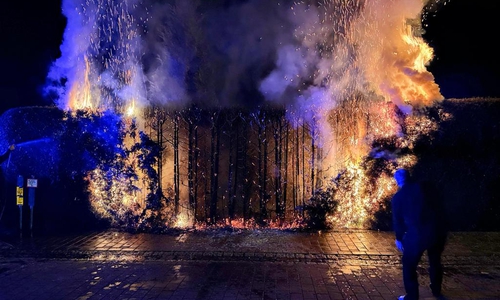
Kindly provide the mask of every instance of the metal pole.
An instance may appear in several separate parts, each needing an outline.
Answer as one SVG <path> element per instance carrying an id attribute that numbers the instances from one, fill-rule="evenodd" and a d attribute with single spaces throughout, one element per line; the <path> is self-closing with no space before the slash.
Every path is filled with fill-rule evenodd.
<path id="1" fill-rule="evenodd" d="M 19 207 L 20 217 L 20 236 L 22 239 L 22 222 L 23 224 L 22 217 L 22 207 L 24 203 L 24 196 L 23 191 L 24 179 L 22 175 L 19 175 L 17 180 L 16 195 L 16 202 Z"/>
<path id="2" fill-rule="evenodd" d="M 33 213 L 34 207 L 31 207 L 30 212 L 31 216 L 30 221 L 30 229 L 31 237 L 33 237 Z"/>
<path id="3" fill-rule="evenodd" d="M 22 205 L 17 205 L 19 206 L 20 218 L 20 236 L 22 239 L 22 222 L 23 224 L 22 219 Z"/>

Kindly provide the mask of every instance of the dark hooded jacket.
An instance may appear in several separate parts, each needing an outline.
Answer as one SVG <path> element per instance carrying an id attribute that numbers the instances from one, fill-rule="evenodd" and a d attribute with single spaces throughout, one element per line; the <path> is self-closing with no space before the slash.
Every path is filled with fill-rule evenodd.
<path id="1" fill-rule="evenodd" d="M 431 183 L 419 182 L 415 182 L 410 180 L 404 184 L 392 198 L 393 224 L 397 240 L 404 241 L 409 239 L 423 246 L 425 246 L 436 241 L 436 240 L 445 238 L 446 234 L 446 224 L 444 212 L 440 197 L 438 192 Z"/>

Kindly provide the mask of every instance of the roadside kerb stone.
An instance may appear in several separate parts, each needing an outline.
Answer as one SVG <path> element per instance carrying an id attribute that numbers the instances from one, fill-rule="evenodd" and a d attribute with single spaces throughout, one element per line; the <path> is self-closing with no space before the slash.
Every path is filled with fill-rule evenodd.
<path id="1" fill-rule="evenodd" d="M 60 260 L 69 259 L 103 261 L 247 261 L 288 262 L 323 263 L 346 265 L 399 265 L 401 260 L 401 255 L 389 255 L 337 254 L 309 253 L 256 252 L 250 252 L 200 251 L 135 251 L 113 250 L 84 250 L 62 249 L 46 251 L 42 250 L 2 249 L 0 252 L 0 256 L 6 258 L 21 258 L 54 259 Z M 443 264 L 451 266 L 477 266 L 481 265 L 500 266 L 500 258 L 496 255 L 476 255 L 474 256 L 443 256 Z M 426 267 L 427 263 L 425 255 L 420 263 Z"/>

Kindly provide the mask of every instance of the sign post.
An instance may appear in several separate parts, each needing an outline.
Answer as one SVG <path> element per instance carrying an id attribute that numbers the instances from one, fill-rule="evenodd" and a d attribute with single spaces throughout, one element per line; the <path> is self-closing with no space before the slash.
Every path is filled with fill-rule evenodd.
<path id="1" fill-rule="evenodd" d="M 19 208 L 20 216 L 20 236 L 22 239 L 22 207 L 24 203 L 24 195 L 23 191 L 24 179 L 22 175 L 19 175 L 18 177 L 16 191 L 16 202 Z"/>
<path id="2" fill-rule="evenodd" d="M 30 207 L 30 228 L 31 236 L 33 236 L 33 214 L 35 202 L 35 188 L 37 188 L 37 179 L 31 178 L 32 179 L 27 179 L 28 195 L 28 203 Z"/>

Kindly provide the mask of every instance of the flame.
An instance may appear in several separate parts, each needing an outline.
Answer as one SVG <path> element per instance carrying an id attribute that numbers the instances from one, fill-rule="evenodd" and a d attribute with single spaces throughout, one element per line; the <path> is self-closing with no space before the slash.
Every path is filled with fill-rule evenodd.
<path id="1" fill-rule="evenodd" d="M 69 92 L 69 107 L 74 110 L 78 110 L 82 109 L 91 110 L 93 109 L 92 101 L 91 88 L 90 71 L 91 69 L 89 60 L 85 54 L 84 58 L 85 66 L 83 72 L 82 79 L 75 81 Z"/>
<path id="2" fill-rule="evenodd" d="M 230 227 L 230 228 L 238 230 L 244 230 L 249 229 L 253 230 L 260 229 L 268 229 L 283 230 L 298 229 L 303 228 L 302 218 L 298 217 L 293 220 L 282 222 L 271 220 L 264 220 L 264 222 L 258 222 L 253 218 L 246 219 L 242 218 L 229 219 L 227 218 L 218 223 L 213 225 L 209 225 L 204 222 L 194 222 L 193 227 L 197 230 L 205 230 Z"/>
<path id="3" fill-rule="evenodd" d="M 407 103 L 412 103 L 413 106 L 428 106 L 432 105 L 434 101 L 439 101 L 445 98 L 440 94 L 438 85 L 434 81 L 433 75 L 427 71 L 426 67 L 433 58 L 433 49 L 428 45 L 424 41 L 421 37 L 415 36 L 411 26 L 407 24 L 403 29 L 401 35 L 402 39 L 406 44 L 407 51 L 402 56 L 399 52 L 396 56 L 403 57 L 397 59 L 396 69 L 395 72 L 399 72 L 407 76 L 402 78 L 396 74 L 392 79 L 400 81 L 395 81 L 397 85 L 401 88 L 401 99 Z"/>
<path id="4" fill-rule="evenodd" d="M 176 217 L 175 224 L 174 222 L 173 227 L 178 228 L 184 229 L 193 227 L 194 222 L 195 224 L 193 217 L 186 211 L 181 211 Z"/>
<path id="5" fill-rule="evenodd" d="M 415 51 L 413 64 L 412 69 L 418 72 L 427 72 L 426 67 L 433 58 L 433 49 L 428 45 L 424 42 L 422 38 L 417 38 L 414 34 L 411 25 L 408 25 L 403 28 L 402 38 L 407 44 L 410 50 L 408 51 Z"/>
<path id="6" fill-rule="evenodd" d="M 134 116 L 135 112 L 135 99 L 132 99 L 130 102 L 129 106 L 128 106 L 126 114 L 130 117 Z"/>
<path id="7" fill-rule="evenodd" d="M 423 39 L 420 35 L 421 29 L 420 15 L 425 4 L 421 1 L 374 0 L 365 2 L 365 13 L 354 27 L 355 40 L 359 42 L 359 65 L 364 69 L 366 78 L 376 93 L 383 96 L 402 108 L 405 107 L 411 110 L 411 106 L 427 106 L 444 99 L 440 92 L 439 87 L 434 81 L 434 76 L 425 68 L 433 58 L 433 50 Z"/>

